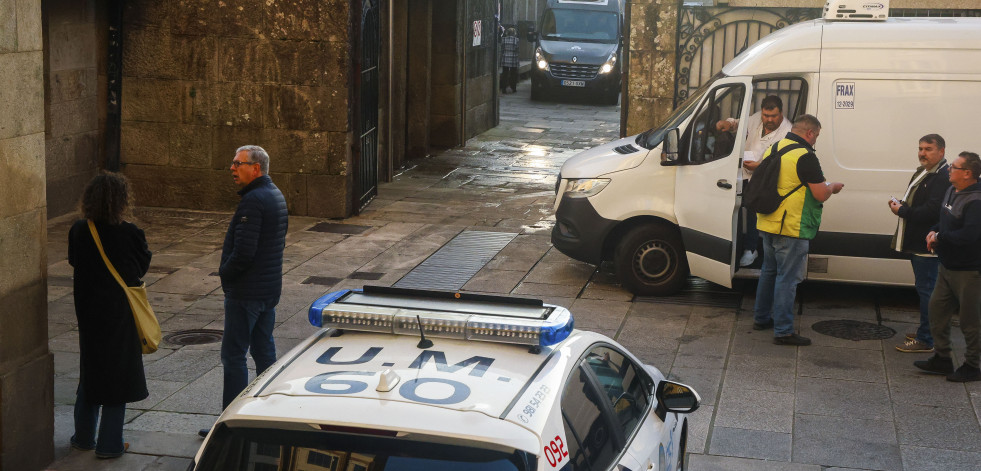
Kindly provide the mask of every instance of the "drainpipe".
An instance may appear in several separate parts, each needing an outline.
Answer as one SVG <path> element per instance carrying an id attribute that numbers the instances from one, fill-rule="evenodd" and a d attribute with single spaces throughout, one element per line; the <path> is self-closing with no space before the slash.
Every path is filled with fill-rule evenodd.
<path id="1" fill-rule="evenodd" d="M 464 0 L 463 5 L 464 9 L 463 13 L 464 21 L 464 27 L 461 35 L 462 47 L 462 71 L 461 98 L 460 141 L 459 145 L 464 146 L 466 142 L 466 115 L 467 93 L 467 52 L 469 47 L 472 47 L 472 41 L 466 41 L 473 33 L 473 27 L 472 20 L 469 16 L 469 0 Z M 466 31 L 470 32 L 469 36 Z"/>
<path id="2" fill-rule="evenodd" d="M 396 0 L 388 0 L 388 14 L 389 18 L 388 25 L 388 73 L 388 106 L 387 117 L 388 121 L 387 132 L 388 151 L 386 176 L 385 181 L 392 182 L 394 171 L 394 163 L 393 159 L 395 154 L 394 147 L 392 127 L 394 123 L 393 115 L 394 113 L 393 98 L 394 94 L 393 90 L 395 73 L 394 68 L 394 4 Z"/>
<path id="3" fill-rule="evenodd" d="M 104 144 L 105 154 L 105 169 L 111 171 L 119 171 L 120 167 L 121 104 L 122 60 L 122 34 L 123 0 L 108 0 L 107 8 L 108 12 L 107 76 L 107 92 L 105 140 Z"/>

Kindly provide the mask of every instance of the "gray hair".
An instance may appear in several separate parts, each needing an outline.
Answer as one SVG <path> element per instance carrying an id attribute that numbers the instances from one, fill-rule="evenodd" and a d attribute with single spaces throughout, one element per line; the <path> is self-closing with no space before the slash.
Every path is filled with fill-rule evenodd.
<path id="1" fill-rule="evenodd" d="M 249 161 L 261 164 L 260 165 L 260 169 L 263 175 L 269 175 L 269 156 L 265 149 L 256 145 L 246 145 L 238 148 L 235 153 L 236 155 L 244 150 L 248 153 Z"/>

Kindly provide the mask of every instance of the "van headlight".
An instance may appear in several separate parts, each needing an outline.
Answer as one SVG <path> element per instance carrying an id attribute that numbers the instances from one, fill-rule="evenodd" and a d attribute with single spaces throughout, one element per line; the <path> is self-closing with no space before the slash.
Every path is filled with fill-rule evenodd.
<path id="1" fill-rule="evenodd" d="M 611 54 L 607 60 L 600 68 L 599 73 L 602 74 L 606 74 L 612 71 L 616 63 L 617 59 L 617 55 L 615 49 Z"/>
<path id="2" fill-rule="evenodd" d="M 609 183 L 610 179 L 570 179 L 566 185 L 564 195 L 573 198 L 584 198 L 594 196 L 604 189 Z"/>
<path id="3" fill-rule="evenodd" d="M 535 62 L 538 68 L 542 70 L 548 70 L 548 63 L 545 59 L 541 47 L 537 47 L 535 51 Z"/>

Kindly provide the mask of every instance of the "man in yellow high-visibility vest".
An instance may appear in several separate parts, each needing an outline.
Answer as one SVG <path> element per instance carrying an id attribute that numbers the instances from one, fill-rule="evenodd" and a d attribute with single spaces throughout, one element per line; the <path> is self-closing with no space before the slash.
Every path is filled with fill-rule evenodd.
<path id="1" fill-rule="evenodd" d="M 763 158 L 782 158 L 777 191 L 785 197 L 776 211 L 769 214 L 757 213 L 757 229 L 762 234 L 764 258 L 759 280 L 754 309 L 754 330 L 774 329 L 774 344 L 803 346 L 811 344 L 810 340 L 795 333 L 793 307 L 797 285 L 804 279 L 809 243 L 816 236 L 821 220 L 822 203 L 843 189 L 843 183 L 826 181 L 813 147 L 821 131 L 821 125 L 815 116 L 805 114 L 796 119 L 790 133 L 767 151 Z"/>

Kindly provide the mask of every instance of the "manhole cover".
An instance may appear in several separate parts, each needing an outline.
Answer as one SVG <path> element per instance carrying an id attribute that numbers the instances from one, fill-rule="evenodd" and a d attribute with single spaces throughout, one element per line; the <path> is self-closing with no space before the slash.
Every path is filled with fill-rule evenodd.
<path id="1" fill-rule="evenodd" d="M 860 340 L 883 340 L 891 338 L 895 335 L 896 331 L 891 328 L 873 323 L 850 320 L 829 320 L 817 322 L 812 325 L 812 329 L 818 333 L 838 338 L 857 341 Z"/>
<path id="2" fill-rule="evenodd" d="M 166 335 L 163 340 L 168 343 L 178 345 L 197 345 L 213 343 L 221 341 L 223 335 L 223 331 L 210 329 L 198 329 L 192 330 L 181 331 Z"/>

